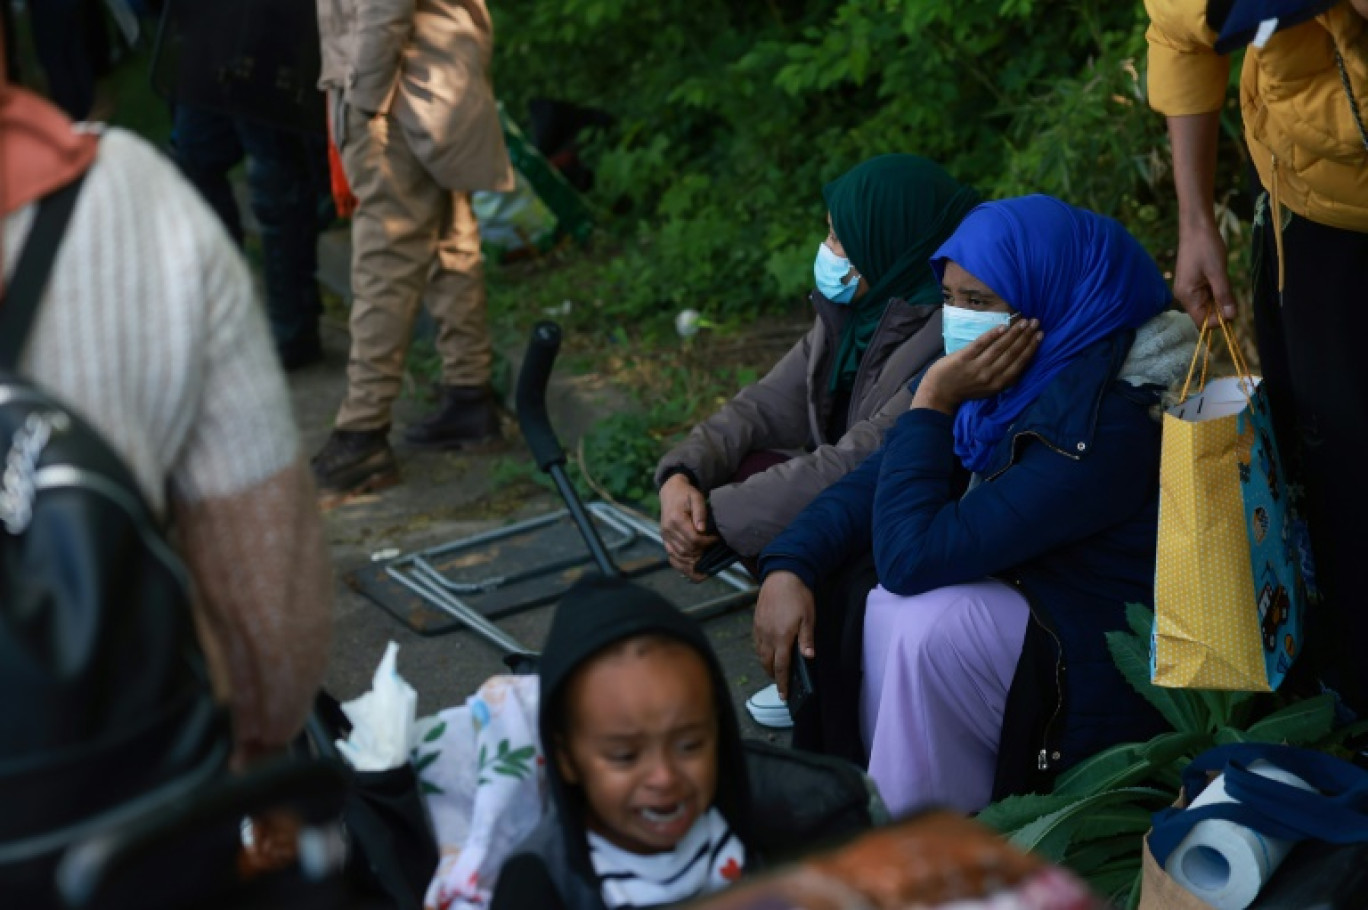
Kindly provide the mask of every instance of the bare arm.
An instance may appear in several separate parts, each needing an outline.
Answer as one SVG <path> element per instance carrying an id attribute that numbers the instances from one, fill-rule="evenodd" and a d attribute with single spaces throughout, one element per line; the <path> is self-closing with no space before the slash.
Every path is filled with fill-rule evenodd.
<path id="1" fill-rule="evenodd" d="M 1174 278 L 1174 294 L 1199 328 L 1212 315 L 1212 304 L 1217 305 L 1227 321 L 1234 318 L 1237 309 L 1230 288 L 1226 262 L 1227 250 L 1216 225 L 1214 211 L 1214 189 L 1220 112 L 1171 117 L 1167 119 L 1173 154 L 1174 173 L 1179 209 L 1179 246 Z"/>
<path id="2" fill-rule="evenodd" d="M 226 673 L 237 748 L 236 763 L 241 765 L 285 747 L 301 728 L 323 678 L 331 637 L 333 580 L 309 470 L 301 459 L 278 474 L 240 493 L 196 502 L 176 501 L 177 525 L 186 562 L 196 584 L 198 624 L 207 649 Z"/>
<path id="3" fill-rule="evenodd" d="M 300 448 L 287 387 L 244 261 L 222 229 L 202 230 L 203 257 L 185 267 L 190 286 L 203 294 L 203 339 L 196 349 L 199 395 L 187 435 L 172 467 L 170 489 L 179 540 L 196 588 L 197 624 L 209 655 L 227 675 L 239 765 L 284 747 L 300 731 L 323 677 L 330 644 L 333 594 L 331 569 L 309 468 Z"/>

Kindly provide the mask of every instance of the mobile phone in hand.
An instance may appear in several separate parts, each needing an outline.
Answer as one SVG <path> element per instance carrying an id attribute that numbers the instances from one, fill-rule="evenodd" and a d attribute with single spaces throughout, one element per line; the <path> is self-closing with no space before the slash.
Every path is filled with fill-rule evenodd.
<path id="1" fill-rule="evenodd" d="M 695 572 L 701 575 L 710 577 L 715 575 L 729 567 L 739 559 L 739 555 L 721 540 L 714 544 L 699 558 L 694 567 Z"/>
<path id="2" fill-rule="evenodd" d="M 799 714 L 807 700 L 814 695 L 813 669 L 809 660 L 802 653 L 795 638 L 790 665 L 788 686 L 787 707 L 791 718 L 796 721 Z"/>

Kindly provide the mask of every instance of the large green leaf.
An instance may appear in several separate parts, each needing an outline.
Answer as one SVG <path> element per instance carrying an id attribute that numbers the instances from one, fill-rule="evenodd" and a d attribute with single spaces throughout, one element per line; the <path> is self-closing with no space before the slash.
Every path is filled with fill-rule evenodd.
<path id="1" fill-rule="evenodd" d="M 1147 639 L 1143 641 L 1130 634 L 1110 631 L 1106 636 L 1108 646 L 1116 666 L 1133 689 L 1155 707 L 1175 731 L 1183 733 L 1205 732 L 1209 726 L 1194 705 L 1194 701 L 1200 700 L 1186 691 L 1157 687 L 1150 682 L 1150 666 Z"/>
<path id="2" fill-rule="evenodd" d="M 1143 745 L 1143 755 L 1156 767 L 1167 765 L 1182 758 L 1190 758 L 1212 746 L 1212 737 L 1209 732 L 1160 734 Z"/>
<path id="3" fill-rule="evenodd" d="M 1118 777 L 1125 778 L 1138 766 L 1142 771 L 1149 766 L 1141 754 L 1142 744 L 1128 742 L 1111 747 L 1081 762 L 1059 776 L 1054 785 L 1053 793 L 1081 796 L 1107 789 L 1106 782 Z"/>
<path id="4" fill-rule="evenodd" d="M 1008 797 L 987 807 L 976 816 L 976 820 L 1003 834 L 1009 834 L 1043 816 L 1072 804 L 1077 798 L 1071 795 L 1047 794 L 1023 794 Z"/>
<path id="5" fill-rule="evenodd" d="M 1181 771 L 1177 764 L 1155 768 L 1153 775 L 1153 782 L 1156 787 L 1164 792 L 1173 794 L 1175 800 L 1182 787 Z"/>
<path id="6" fill-rule="evenodd" d="M 1126 607 L 1126 616 L 1127 622 L 1134 635 L 1142 641 L 1148 642 L 1153 631 L 1154 613 L 1150 608 L 1138 603 L 1128 603 Z"/>
<path id="7" fill-rule="evenodd" d="M 1215 738 L 1216 745 L 1228 745 L 1249 742 L 1250 740 L 1247 731 L 1235 727 L 1223 726 L 1216 731 Z"/>
<path id="8" fill-rule="evenodd" d="M 1143 835 L 1151 827 L 1154 813 L 1172 804 L 1177 796 L 1176 789 L 1171 796 L 1165 790 L 1162 798 L 1144 798 L 1143 803 L 1138 800 L 1136 804 L 1118 804 L 1095 809 L 1078 825 L 1073 841 L 1076 846 L 1117 835 Z"/>
<path id="9" fill-rule="evenodd" d="M 1368 734 L 1368 719 L 1364 719 L 1333 730 L 1326 736 L 1314 743 L 1314 748 L 1321 751 L 1330 751 L 1342 745 L 1350 739 Z"/>
<path id="10" fill-rule="evenodd" d="M 1210 746 L 1213 741 L 1209 734 L 1172 732 L 1159 735 L 1145 743 L 1128 743 L 1113 747 L 1082 762 L 1060 776 L 1055 785 L 1054 792 L 1081 796 L 1132 785 L 1147 779 L 1156 767 L 1166 765 L 1185 757 L 1190 757 Z"/>
<path id="11" fill-rule="evenodd" d="M 1245 731 L 1249 740 L 1259 742 L 1286 743 L 1292 745 L 1302 745 L 1316 741 L 1330 734 L 1334 720 L 1334 696 L 1330 693 L 1323 694 L 1296 702 L 1270 714 L 1252 725 Z"/>
<path id="12" fill-rule="evenodd" d="M 1144 832 L 1119 834 L 1071 846 L 1063 858 L 1062 864 L 1080 876 L 1089 877 L 1095 873 L 1101 874 L 1118 865 L 1129 866 L 1134 869 L 1139 867 Z"/>
<path id="13" fill-rule="evenodd" d="M 1198 690 L 1197 693 L 1203 704 L 1209 717 L 1209 729 L 1214 730 L 1223 726 L 1239 726 L 1240 707 L 1251 699 L 1253 693 L 1209 690 Z"/>
<path id="14" fill-rule="evenodd" d="M 1011 835 L 1010 842 L 1022 849 L 1036 853 L 1052 862 L 1060 862 L 1078 828 L 1085 819 L 1088 813 L 1104 806 L 1133 801 L 1140 797 L 1164 798 L 1164 793 L 1150 788 L 1131 787 L 1098 794 L 1077 801 L 1040 818 L 1021 828 Z"/>
<path id="15" fill-rule="evenodd" d="M 1106 899 L 1109 906 L 1130 910 L 1138 905 L 1142 864 L 1138 858 L 1133 862 L 1111 864 L 1085 877 L 1088 885 L 1096 894 Z"/>

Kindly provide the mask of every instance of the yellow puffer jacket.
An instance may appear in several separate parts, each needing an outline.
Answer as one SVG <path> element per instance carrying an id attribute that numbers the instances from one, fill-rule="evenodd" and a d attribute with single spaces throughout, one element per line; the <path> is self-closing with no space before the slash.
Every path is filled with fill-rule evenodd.
<path id="1" fill-rule="evenodd" d="M 1246 140 L 1263 184 L 1287 207 L 1308 219 L 1337 228 L 1368 232 L 1368 150 L 1354 118 L 1333 52 L 1338 47 L 1362 118 L 1368 118 L 1368 22 L 1344 1 L 1312 20 L 1275 33 L 1262 49 L 1248 48 L 1241 76 L 1241 102 Z M 1219 111 L 1225 97 L 1230 58 L 1214 53 L 1215 34 L 1206 26 L 1206 0 L 1144 0 L 1150 17 L 1148 89 L 1152 108 L 1170 117 Z"/>

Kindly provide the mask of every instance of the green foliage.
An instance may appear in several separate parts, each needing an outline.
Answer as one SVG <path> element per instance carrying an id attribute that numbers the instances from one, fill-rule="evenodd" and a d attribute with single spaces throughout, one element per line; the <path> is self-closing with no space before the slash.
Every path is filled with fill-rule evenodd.
<path id="1" fill-rule="evenodd" d="M 652 480 L 655 464 L 664 451 L 657 437 L 652 432 L 651 422 L 646 415 L 632 413 L 611 415 L 595 424 L 585 436 L 582 445 L 583 459 L 580 468 L 587 471 L 597 485 L 614 499 L 632 504 L 653 513 L 659 508 Z"/>
<path id="2" fill-rule="evenodd" d="M 990 195 L 1048 192 L 1121 218 L 1166 262 L 1176 221 L 1163 120 L 1144 99 L 1144 6 L 1091 0 L 770 0 L 761 3 L 667 0 L 506 0 L 496 5 L 496 86 L 515 116 L 533 97 L 552 97 L 605 109 L 616 121 L 587 140 L 584 157 L 597 173 L 591 202 L 616 216 L 605 225 L 614 250 L 578 295 L 600 301 L 594 313 L 604 328 L 635 318 L 634 331 L 665 333 L 675 311 L 690 306 L 716 321 L 747 317 L 795 297 L 810 285 L 811 252 L 825 231 L 821 185 L 870 156 L 899 150 L 927 155 Z M 1235 165 L 1222 170 L 1231 181 L 1240 173 Z"/>
<path id="3" fill-rule="evenodd" d="M 1149 829 L 1151 815 L 1178 799 L 1182 769 L 1199 753 L 1228 742 L 1269 742 L 1329 749 L 1357 731 L 1356 726 L 1334 731 L 1333 696 L 1328 694 L 1279 705 L 1275 699 L 1247 694 L 1159 688 L 1149 682 L 1148 652 L 1152 615 L 1145 607 L 1128 605 L 1127 618 L 1132 631 L 1108 633 L 1108 646 L 1125 679 L 1175 728 L 1144 743 L 1123 743 L 1097 754 L 1058 776 L 1052 793 L 1014 796 L 989 806 L 977 818 L 1008 836 L 1015 843 L 1063 864 L 1087 880 L 1096 892 L 1120 906 L 1133 907 L 1138 902 L 1142 836 Z"/>
<path id="4" fill-rule="evenodd" d="M 695 358 L 685 342 L 685 351 L 672 360 L 660 354 L 649 363 L 649 379 L 635 389 L 642 406 L 640 410 L 611 415 L 599 421 L 587 432 L 577 449 L 575 464 L 570 474 L 582 496 L 596 498 L 605 496 L 657 515 L 660 502 L 654 485 L 654 470 L 660 458 L 683 434 L 741 388 L 756 381 L 759 371 L 748 365 L 729 370 L 710 363 L 706 355 Z"/>

